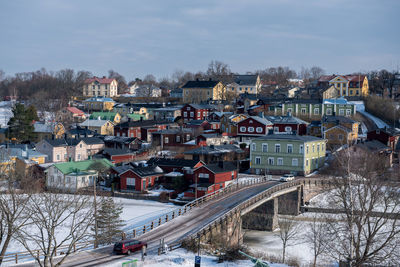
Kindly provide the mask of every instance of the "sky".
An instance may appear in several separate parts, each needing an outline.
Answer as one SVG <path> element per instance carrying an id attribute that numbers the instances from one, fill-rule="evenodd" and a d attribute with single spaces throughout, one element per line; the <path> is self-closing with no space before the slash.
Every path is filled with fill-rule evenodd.
<path id="1" fill-rule="evenodd" d="M 17 73 L 37 70 L 43 67 L 54 71 L 66 68 L 91 71 L 94 75 L 103 76 L 111 69 L 125 76 L 128 81 L 153 73 L 157 78 L 170 77 L 175 70 L 193 71 L 205 71 L 211 60 L 218 60 L 228 64 L 233 72 L 242 73 L 274 66 L 287 66 L 297 71 L 303 67 L 320 66 L 328 73 L 343 74 L 380 69 L 396 70 L 400 64 L 399 0 L 188 0 L 149 0 L 145 1 L 125 0 L 14 0 L 0 2 L 0 68 L 9 75 Z"/>

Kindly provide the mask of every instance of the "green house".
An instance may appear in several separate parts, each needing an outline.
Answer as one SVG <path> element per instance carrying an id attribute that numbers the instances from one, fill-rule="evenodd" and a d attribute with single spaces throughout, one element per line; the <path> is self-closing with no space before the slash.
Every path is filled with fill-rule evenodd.
<path id="1" fill-rule="evenodd" d="M 260 174 L 283 174 L 290 173 L 298 175 L 307 175 L 323 166 L 325 160 L 326 146 L 326 140 L 317 137 L 279 134 L 272 134 L 253 139 L 250 145 L 250 169 L 251 173 Z"/>
<path id="2" fill-rule="evenodd" d="M 121 121 L 121 115 L 117 112 L 94 112 L 90 115 L 89 119 L 92 120 L 108 120 L 115 123 L 120 123 Z"/>

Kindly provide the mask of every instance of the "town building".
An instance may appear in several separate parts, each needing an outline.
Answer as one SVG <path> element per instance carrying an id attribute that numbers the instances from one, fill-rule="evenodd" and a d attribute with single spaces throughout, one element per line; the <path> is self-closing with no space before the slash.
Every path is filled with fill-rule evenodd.
<path id="1" fill-rule="evenodd" d="M 327 87 L 334 86 L 338 92 L 337 95 L 347 97 L 354 97 L 369 96 L 369 88 L 368 79 L 366 75 L 324 75 L 319 78 L 318 82 L 318 86 Z"/>
<path id="2" fill-rule="evenodd" d="M 110 168 L 114 166 L 108 160 L 104 159 L 99 160 L 88 160 L 76 162 L 72 161 L 71 162 L 57 163 L 50 166 L 46 171 L 46 187 L 49 189 L 63 190 L 71 192 L 75 192 L 80 189 L 87 188 L 93 188 L 94 184 L 98 179 L 99 174 L 96 165 L 101 166 L 105 168 Z"/>
<path id="3" fill-rule="evenodd" d="M 291 114 L 286 115 L 288 116 L 265 116 L 265 118 L 273 124 L 273 133 L 276 134 L 292 134 L 305 135 L 307 132 L 307 127 L 308 123 L 298 118 L 291 116 Z"/>
<path id="4" fill-rule="evenodd" d="M 253 139 L 250 145 L 250 169 L 251 173 L 260 174 L 283 174 L 290 173 L 298 175 L 307 175 L 323 166 L 325 160 L 326 148 L 326 140 L 311 136 L 287 135 L 279 135 L 273 134 Z"/>
<path id="5" fill-rule="evenodd" d="M 160 167 L 156 166 L 143 166 L 135 167 L 129 164 L 120 166 L 113 167 L 111 172 L 119 181 L 119 187 L 121 191 L 136 191 L 141 192 L 145 191 L 154 186 L 154 185 L 164 173 Z"/>
<path id="6" fill-rule="evenodd" d="M 166 107 L 158 108 L 153 110 L 153 115 L 155 120 L 162 120 L 175 121 L 176 118 L 180 116 L 181 116 L 181 112 L 182 106 L 172 106 L 170 107 Z"/>
<path id="7" fill-rule="evenodd" d="M 226 87 L 227 92 L 231 92 L 237 94 L 237 95 L 245 93 L 252 94 L 256 94 L 260 93 L 262 84 L 259 75 L 234 75 L 234 82 L 227 85 Z"/>
<path id="8" fill-rule="evenodd" d="M 253 138 L 254 137 L 266 135 L 273 131 L 273 123 L 266 119 L 266 118 L 255 116 L 251 116 L 237 123 L 237 136 L 240 136 L 242 140 L 245 139 Z"/>
<path id="9" fill-rule="evenodd" d="M 120 114 L 117 112 L 107 112 L 101 111 L 103 112 L 94 112 L 90 115 L 89 119 L 92 120 L 107 120 L 115 124 L 116 124 L 120 123 L 122 118 Z"/>
<path id="10" fill-rule="evenodd" d="M 116 102 L 114 101 L 113 100 L 113 99 L 105 97 L 94 97 L 84 100 L 83 102 L 85 109 L 86 110 L 90 112 L 95 111 L 109 111 L 113 110 L 113 108 Z"/>
<path id="11" fill-rule="evenodd" d="M 61 138 L 63 137 L 65 133 L 65 129 L 62 123 L 54 122 L 36 122 L 33 124 L 34 128 L 34 132 L 36 135 L 36 142 L 38 142 L 44 139 L 49 139 L 53 137 L 56 138 Z"/>
<path id="12" fill-rule="evenodd" d="M 114 125 L 111 121 L 107 120 L 97 119 L 92 120 L 88 119 L 87 120 L 79 124 L 80 127 L 88 127 L 86 128 L 94 132 L 101 135 L 114 135 Z"/>
<path id="13" fill-rule="evenodd" d="M 200 104 L 198 103 L 206 102 L 212 100 L 223 100 L 225 97 L 225 86 L 221 82 L 217 81 L 212 81 L 211 79 L 206 81 L 200 81 L 198 78 L 194 81 L 189 81 L 182 86 L 183 92 L 183 103 L 195 103 Z"/>
<path id="14" fill-rule="evenodd" d="M 206 120 L 211 113 L 211 112 L 215 110 L 215 107 L 211 105 L 205 104 L 187 104 L 182 107 L 181 111 L 181 115 L 183 119 L 184 123 L 192 120 Z"/>
<path id="15" fill-rule="evenodd" d="M 90 97 L 113 97 L 118 95 L 118 83 L 116 79 L 108 78 L 104 76 L 101 78 L 95 76 L 93 77 L 85 80 L 83 88 L 83 96 Z"/>
<path id="16" fill-rule="evenodd" d="M 75 107 L 66 107 L 62 109 L 58 116 L 58 120 L 61 121 L 71 122 L 75 123 L 79 123 L 85 120 L 86 118 L 86 114 L 81 110 Z"/>

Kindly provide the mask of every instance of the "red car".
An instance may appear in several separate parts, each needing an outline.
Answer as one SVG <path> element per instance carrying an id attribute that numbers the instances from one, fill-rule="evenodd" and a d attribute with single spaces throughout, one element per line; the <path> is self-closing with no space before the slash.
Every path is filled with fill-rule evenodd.
<path id="1" fill-rule="evenodd" d="M 113 251 L 118 254 L 128 254 L 128 255 L 132 252 L 138 251 L 142 249 L 142 247 L 148 248 L 147 247 L 147 243 L 136 240 L 122 240 L 122 241 L 115 243 Z"/>

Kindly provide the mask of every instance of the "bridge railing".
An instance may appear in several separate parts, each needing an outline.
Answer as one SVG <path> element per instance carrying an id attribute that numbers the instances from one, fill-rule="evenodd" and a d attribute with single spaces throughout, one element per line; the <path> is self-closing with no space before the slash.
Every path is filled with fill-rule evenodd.
<path id="1" fill-rule="evenodd" d="M 193 209 L 202 206 L 203 204 L 220 197 L 222 197 L 232 192 L 240 190 L 249 187 L 264 183 L 270 180 L 270 176 L 265 176 L 260 178 L 250 179 L 246 180 L 242 182 L 238 180 L 233 181 L 230 185 L 196 199 L 188 203 L 183 206 L 172 211 L 142 225 L 134 228 L 129 231 L 124 233 L 124 238 L 133 239 L 138 237 L 180 216 L 184 215 Z"/>

